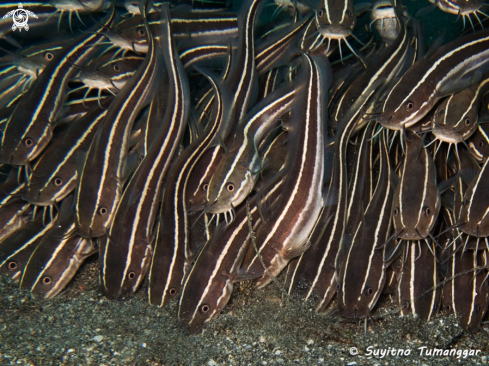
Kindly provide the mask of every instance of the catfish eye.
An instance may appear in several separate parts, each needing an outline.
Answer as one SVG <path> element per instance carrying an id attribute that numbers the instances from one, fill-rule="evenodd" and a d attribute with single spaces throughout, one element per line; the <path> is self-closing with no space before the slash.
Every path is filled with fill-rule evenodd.
<path id="1" fill-rule="evenodd" d="M 481 150 L 484 146 L 484 142 L 481 140 L 478 145 L 480 149 L 481 147 Z"/>
<path id="2" fill-rule="evenodd" d="M 465 125 L 468 126 L 470 125 L 470 121 L 469 118 L 466 118 L 465 121 Z"/>
<path id="3" fill-rule="evenodd" d="M 98 211 L 101 215 L 106 215 L 108 212 L 107 208 L 105 207 L 100 207 Z"/>
<path id="4" fill-rule="evenodd" d="M 46 52 L 44 56 L 44 59 L 47 61 L 51 61 L 54 57 L 53 53 L 49 52 Z"/>
<path id="5" fill-rule="evenodd" d="M 116 63 L 113 65 L 113 69 L 115 72 L 119 72 L 120 71 L 120 67 L 118 63 Z"/>
<path id="6" fill-rule="evenodd" d="M 325 8 L 321 8 L 318 12 L 318 14 L 317 12 L 318 17 L 322 17 L 325 13 Z"/>
<path id="7" fill-rule="evenodd" d="M 133 280 L 136 276 L 135 272 L 132 271 L 128 273 L 127 277 L 129 280 Z"/>
<path id="8" fill-rule="evenodd" d="M 423 214 L 426 216 L 430 216 L 431 212 L 430 208 L 426 206 L 423 209 Z"/>
<path id="9" fill-rule="evenodd" d="M 145 29 L 143 28 L 139 28 L 137 31 L 137 35 L 142 38 L 143 37 L 145 37 L 146 33 Z"/>
<path id="10" fill-rule="evenodd" d="M 172 296 L 176 295 L 177 291 L 176 292 L 176 288 L 172 288 L 174 287 L 170 288 L 168 291 L 168 294 Z"/>
<path id="11" fill-rule="evenodd" d="M 200 311 L 203 313 L 207 313 L 210 309 L 209 305 L 205 304 L 200 307 Z"/>
<path id="12" fill-rule="evenodd" d="M 452 308 L 450 304 L 447 304 L 445 307 L 446 311 L 449 311 L 447 312 L 451 311 Z"/>
<path id="13" fill-rule="evenodd" d="M 393 212 L 394 216 L 397 216 L 399 213 L 399 209 L 400 208 L 396 207 Z"/>
<path id="14" fill-rule="evenodd" d="M 339 291 L 340 291 L 340 284 L 337 284 L 336 286 L 336 290 Z"/>
<path id="15" fill-rule="evenodd" d="M 463 206 L 467 206 L 469 204 L 469 200 L 467 199 L 465 199 L 462 203 Z"/>
<path id="16" fill-rule="evenodd" d="M 347 14 L 351 19 L 353 16 L 353 12 L 350 10 L 348 10 Z"/>
<path id="17" fill-rule="evenodd" d="M 26 138 L 24 141 L 24 145 L 27 147 L 32 147 L 34 145 L 34 141 L 30 138 Z"/>
<path id="18" fill-rule="evenodd" d="M 206 183 L 205 182 L 202 186 L 202 190 L 205 191 L 209 190 L 208 189 L 208 186 L 210 186 Z"/>
<path id="19" fill-rule="evenodd" d="M 229 192 L 233 192 L 235 189 L 235 188 L 234 184 L 230 183 L 229 182 L 226 186 L 227 191 Z"/>
<path id="20" fill-rule="evenodd" d="M 479 304 L 477 304 L 476 307 L 476 311 L 477 313 L 481 313 L 482 309 L 481 305 Z"/>
<path id="21" fill-rule="evenodd" d="M 413 110 L 414 106 L 414 103 L 410 101 L 409 101 L 405 104 L 405 108 L 408 112 L 409 111 Z"/>
<path id="22" fill-rule="evenodd" d="M 54 185 L 57 186 L 61 186 L 63 184 L 63 180 L 59 177 L 55 177 L 53 181 Z"/>
<path id="23" fill-rule="evenodd" d="M 8 269 L 14 271 L 12 270 L 16 270 L 18 268 L 18 264 L 17 261 L 13 260 L 12 260 L 8 262 Z"/>
<path id="24" fill-rule="evenodd" d="M 439 116 L 443 115 L 444 111 L 444 109 L 440 109 L 438 112 L 438 116 Z"/>
<path id="25" fill-rule="evenodd" d="M 409 309 L 410 305 L 409 301 L 406 300 L 403 305 L 404 310 L 405 309 Z"/>
<path id="26" fill-rule="evenodd" d="M 52 282 L 52 278 L 48 276 L 45 276 L 42 280 L 42 284 L 47 285 L 51 284 Z"/>
<path id="27" fill-rule="evenodd" d="M 374 291 L 373 290 L 371 287 L 366 287 L 365 292 L 364 290 L 365 294 L 365 295 L 370 296 L 372 296 Z"/>

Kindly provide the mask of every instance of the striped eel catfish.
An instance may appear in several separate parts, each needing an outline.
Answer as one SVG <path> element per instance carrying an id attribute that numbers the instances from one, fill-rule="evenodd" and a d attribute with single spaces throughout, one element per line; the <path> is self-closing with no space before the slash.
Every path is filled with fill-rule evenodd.
<path id="1" fill-rule="evenodd" d="M 291 55 L 286 53 L 290 52 L 295 56 L 297 45 L 295 39 L 304 26 L 307 22 L 303 21 L 284 32 L 280 32 L 276 35 L 262 40 L 257 46 L 255 61 L 256 69 L 256 74 L 259 76 L 263 75 L 279 61 L 285 57 L 289 58 Z M 191 207 L 198 207 L 207 202 L 207 188 L 211 178 L 218 166 L 220 161 L 222 152 L 218 149 L 214 149 L 214 151 L 210 151 L 204 156 L 190 181 L 189 190 L 190 195 L 187 199 Z M 246 34 L 240 37 L 241 45 L 238 50 L 248 50 L 253 51 L 254 47 L 251 46 L 251 42 L 247 40 Z M 242 63 L 248 65 L 247 69 L 250 74 L 253 70 L 248 67 L 252 65 L 250 61 L 251 53 L 247 56 L 238 57 L 238 66 Z M 236 89 L 236 94 L 250 91 L 254 86 L 241 89 L 243 90 Z M 220 134 L 223 139 L 228 132 L 225 128 Z M 233 70 L 240 72 L 241 67 L 234 67 Z M 232 83 L 236 85 L 241 80 L 236 80 Z M 252 77 L 249 81 L 253 82 Z M 246 28 L 242 26 L 240 29 Z M 229 75 L 229 71 L 225 73 Z M 235 90 L 235 86 L 231 87 Z"/>
<path id="2" fill-rule="evenodd" d="M 370 16 L 371 21 L 370 26 L 374 25 L 382 39 L 388 46 L 393 43 L 397 37 L 401 28 L 399 25 L 399 21 L 395 10 L 395 6 L 393 6 L 393 1 L 389 0 L 373 0 Z M 402 13 L 404 21 L 409 16 L 406 11 Z"/>
<path id="3" fill-rule="evenodd" d="M 36 162 L 29 177 L 26 191 L 22 192 L 22 199 L 36 205 L 44 206 L 51 205 L 61 201 L 77 187 L 79 178 L 77 170 L 77 156 L 85 154 L 90 146 L 93 139 L 107 112 L 108 111 L 96 106 L 85 115 L 79 119 L 72 121 L 67 129 L 50 145 Z"/>
<path id="4" fill-rule="evenodd" d="M 489 78 L 484 78 L 481 82 L 450 96 L 446 99 L 437 107 L 432 119 L 432 133 L 440 140 L 450 143 L 456 144 L 468 139 L 475 131 L 478 126 L 478 118 L 479 108 L 482 97 L 489 89 Z"/>
<path id="5" fill-rule="evenodd" d="M 429 58 L 421 58 L 411 67 L 406 72 L 388 94 L 382 106 L 381 114 L 377 119 L 383 126 L 390 129 L 399 130 L 412 126 L 426 115 L 441 98 L 471 85 L 476 78 L 478 71 L 473 71 L 489 62 L 489 30 L 485 30 L 455 40 L 439 48 Z"/>
<path id="6" fill-rule="evenodd" d="M 0 244 L 0 274 L 6 274 L 16 282 L 19 282 L 21 274 L 27 263 L 31 255 L 44 236 L 51 228 L 54 224 L 54 220 L 46 225 L 44 225 L 43 215 L 37 215 L 32 221 L 28 223 L 15 235 L 11 235 L 5 238 Z"/>
<path id="7" fill-rule="evenodd" d="M 247 207 L 241 206 L 236 215 L 236 219 L 228 226 L 223 222 L 218 226 L 217 233 L 204 245 L 197 258 L 184 283 L 178 309 L 178 317 L 193 334 L 201 331 L 203 327 L 215 317 L 221 313 L 231 297 L 234 282 L 250 279 L 240 267 L 244 257 L 250 244 L 250 230 L 249 225 L 253 223 L 253 229 L 260 227 L 261 217 L 259 213 L 259 204 L 268 204 L 273 212 L 277 208 L 272 205 L 278 201 L 284 184 L 283 176 L 278 174 L 265 188 L 266 192 L 264 196 L 260 193 L 256 195 L 247 203 L 252 223 L 248 220 Z"/>
<path id="8" fill-rule="evenodd" d="M 397 38 L 390 47 L 384 50 L 383 54 L 358 76 L 343 94 L 338 103 L 330 113 L 331 119 L 330 123 L 335 129 L 350 107 L 360 96 L 366 90 L 372 86 L 375 82 L 381 78 L 386 78 L 386 84 L 396 78 L 406 59 L 410 45 L 411 38 L 404 22 L 400 20 L 400 32 Z M 365 120 L 362 120 L 361 125 L 365 124 Z"/>
<path id="9" fill-rule="evenodd" d="M 294 42 L 296 35 L 306 23 L 302 22 L 291 30 L 270 39 L 265 40 L 257 46 L 255 61 L 256 67 L 256 73 L 259 77 L 264 74 L 274 65 L 278 58 L 289 57 L 290 55 L 286 56 L 287 50 L 295 54 L 294 50 L 297 46 Z M 204 156 L 190 181 L 189 190 L 190 195 L 187 199 L 191 207 L 195 207 L 200 208 L 200 205 L 207 202 L 207 189 L 209 182 L 220 163 L 222 153 L 218 148 L 213 151 L 208 153 Z M 252 52 L 247 56 L 239 57 L 238 65 L 244 63 L 247 67 L 248 74 L 252 73 L 250 58 Z M 245 39 L 248 38 L 244 35 L 239 37 L 242 44 L 238 49 L 253 51 L 253 47 L 250 42 Z M 250 78 L 251 85 L 240 90 L 233 86 L 231 87 L 239 94 L 254 89 L 253 78 Z M 225 129 L 220 133 L 222 138 L 229 132 Z M 232 85 L 239 85 L 240 80 L 235 80 Z M 240 67 L 234 67 L 233 70 L 240 71 Z M 243 122 L 234 121 L 241 125 Z"/>
<path id="10" fill-rule="evenodd" d="M 272 280 L 268 274 L 276 277 L 291 259 L 303 253 L 310 245 L 308 238 L 314 226 L 323 205 L 323 183 L 325 159 L 324 147 L 327 112 L 323 106 L 327 106 L 328 93 L 326 93 L 332 80 L 331 66 L 325 56 L 310 56 L 302 55 L 302 61 L 295 93 L 300 97 L 297 102 L 297 107 L 292 108 L 290 121 L 287 126 L 288 138 L 287 155 L 285 163 L 286 175 L 282 192 L 283 197 L 277 205 L 268 222 L 258 228 L 256 235 L 257 244 L 259 253 L 248 263 L 243 266 L 243 271 L 251 275 L 262 276 L 255 284 L 260 289 Z M 262 264 L 257 258 L 260 254 L 268 270 L 265 274 Z"/>
<path id="11" fill-rule="evenodd" d="M 317 311 L 321 310 L 329 304 L 336 291 L 336 271 L 343 254 L 341 243 L 346 228 L 347 196 L 347 183 L 346 158 L 347 148 L 350 138 L 363 107 L 383 82 L 386 78 L 381 78 L 371 85 L 350 108 L 343 118 L 336 133 L 334 143 L 333 171 L 326 195 L 327 206 L 323 208 L 309 239 L 311 243 L 310 247 L 289 270 L 288 281 L 289 293 L 297 292 L 307 300 L 317 297 L 320 299 Z"/>
<path id="12" fill-rule="evenodd" d="M 164 5 L 161 13 L 163 20 L 158 45 L 158 56 L 165 60 L 168 84 L 162 82 L 164 75 L 159 75 L 157 80 L 158 86 L 154 94 L 153 101 L 156 105 L 149 117 L 149 123 L 159 123 L 161 127 L 152 142 L 146 155 L 129 182 L 114 215 L 114 219 L 107 235 L 100 239 L 100 271 L 101 288 L 105 294 L 113 296 L 130 294 L 136 291 L 147 272 L 153 252 L 152 243 L 156 234 L 153 228 L 160 200 L 163 181 L 171 162 L 179 147 L 188 117 L 190 96 L 187 76 L 180 61 L 173 39 L 168 5 Z M 162 89 L 169 89 L 167 101 L 161 101 L 165 94 Z"/>
<path id="13" fill-rule="evenodd" d="M 489 282 L 487 279 L 487 270 L 475 269 L 481 266 L 487 266 L 487 251 L 467 251 L 463 256 L 459 255 L 453 255 L 450 260 L 450 265 L 448 273 L 449 278 L 460 275 L 445 283 L 443 289 L 442 306 L 445 311 L 454 315 L 460 318 L 460 326 L 466 331 L 472 334 L 482 329 L 481 322 L 488 307 L 489 301 Z"/>
<path id="14" fill-rule="evenodd" d="M 93 89 L 97 89 L 99 97 L 104 89 L 114 95 L 123 88 L 127 81 L 134 75 L 144 59 L 144 57 L 138 56 L 125 56 L 125 57 L 101 63 L 97 63 L 91 64 L 86 68 L 80 71 L 76 79 L 84 84 L 86 89 L 85 96 Z M 114 55 L 108 54 L 106 55 L 111 57 Z"/>
<path id="15" fill-rule="evenodd" d="M 386 269 L 389 265 L 386 261 L 385 248 L 378 249 L 378 246 L 383 244 L 389 235 L 391 220 L 388 214 L 392 204 L 393 192 L 390 161 L 386 141 L 385 133 L 382 133 L 379 140 L 380 146 L 380 158 L 379 177 L 375 192 L 353 236 L 351 244 L 346 243 L 347 249 L 341 264 L 338 277 L 338 290 L 337 294 L 339 315 L 349 318 L 364 318 L 369 317 L 383 289 L 386 278 Z"/>
<path id="16" fill-rule="evenodd" d="M 192 195 L 186 198 L 191 201 L 193 210 L 200 210 L 204 204 L 208 204 L 207 189 L 210 180 L 221 158 L 224 149 L 219 145 L 226 144 L 230 134 L 238 123 L 246 114 L 249 108 L 254 102 L 255 92 L 258 86 L 255 62 L 255 45 L 254 34 L 255 22 L 258 18 L 264 3 L 262 0 L 248 0 L 241 5 L 238 17 L 239 28 L 238 41 L 238 51 L 236 55 L 231 54 L 230 61 L 222 77 L 232 97 L 230 103 L 224 105 L 225 109 L 224 113 L 225 119 L 219 131 L 220 144 L 211 151 L 207 152 L 203 159 L 205 163 L 205 169 L 199 161 L 196 171 L 204 170 L 204 174 L 198 174 L 189 185 L 189 191 Z"/>
<path id="17" fill-rule="evenodd" d="M 224 105 L 230 102 L 231 95 L 223 83 L 219 83 L 214 75 L 204 74 L 213 85 L 215 96 L 215 105 L 211 119 L 208 126 L 198 138 L 181 153 L 169 169 L 170 174 L 167 180 L 163 196 L 159 223 L 149 275 L 149 302 L 153 305 L 163 306 L 180 293 L 183 277 L 187 269 L 192 252 L 190 247 L 188 230 L 190 226 L 187 215 L 188 210 L 185 200 L 188 181 L 193 170 L 199 160 L 205 152 L 215 141 L 218 132 L 222 125 L 224 118 Z"/>
<path id="18" fill-rule="evenodd" d="M 486 160 L 481 170 L 474 178 L 465 192 L 459 216 L 457 219 L 457 225 L 462 232 L 480 238 L 489 236 L 489 190 L 487 189 L 489 182 L 489 170 L 488 165 L 489 160 Z"/>
<path id="19" fill-rule="evenodd" d="M 59 53 L 61 46 L 56 47 L 49 47 L 45 54 L 46 59 L 39 54 L 39 48 L 44 49 L 44 45 L 31 47 L 15 54 L 11 53 L 1 59 L 0 80 L 0 109 L 6 109 L 14 105 L 30 87 L 44 68 L 52 59 L 55 52 Z M 57 45 L 66 43 L 62 39 Z M 10 117 L 11 112 L 8 116 Z"/>
<path id="20" fill-rule="evenodd" d="M 70 29 L 72 29 L 72 14 L 74 13 L 83 25 L 83 22 L 80 17 L 80 13 L 94 13 L 110 9 L 111 5 L 111 1 L 109 0 L 50 0 L 51 5 L 55 7 L 58 10 L 54 13 L 60 13 L 59 18 L 60 22 L 64 12 L 68 12 L 68 24 Z"/>
<path id="21" fill-rule="evenodd" d="M 462 1 L 452 0 L 429 0 L 433 5 L 438 7 L 442 11 L 462 17 L 464 30 L 466 25 L 466 19 L 469 21 L 475 32 L 475 30 L 471 15 L 474 15 L 484 30 L 484 27 L 478 15 L 478 13 L 482 15 L 487 18 L 487 15 L 481 9 L 485 3 L 481 0 Z"/>
<path id="22" fill-rule="evenodd" d="M 437 287 L 441 281 L 438 269 L 437 259 L 435 253 L 435 244 L 427 239 L 422 240 L 410 241 L 404 248 L 402 259 L 402 267 L 399 280 L 398 280 L 396 297 L 398 306 L 401 307 L 401 314 L 406 315 L 411 314 L 427 322 L 437 314 L 440 303 L 441 287 Z"/>
<path id="23" fill-rule="evenodd" d="M 331 40 L 338 40 L 341 57 L 342 59 L 341 46 L 342 39 L 350 49 L 354 55 L 357 55 L 347 40 L 347 37 L 353 35 L 352 31 L 355 25 L 356 20 L 354 12 L 354 7 L 353 0 L 342 0 L 338 1 L 328 0 L 319 0 L 316 4 L 315 15 L 314 19 L 304 34 L 301 42 L 303 50 L 314 51 L 323 45 L 324 40 L 328 38 L 327 50 L 323 53 L 328 54 L 330 48 Z"/>
<path id="24" fill-rule="evenodd" d="M 311 235 L 311 246 L 289 270 L 288 281 L 289 293 L 298 292 L 307 300 L 317 295 L 321 300 L 317 310 L 323 309 L 331 300 L 334 295 L 336 286 L 335 274 L 337 267 L 337 262 L 342 255 L 340 244 L 343 237 L 347 218 L 347 184 L 346 161 L 347 144 L 354 130 L 363 110 L 376 103 L 376 98 L 371 98 L 382 83 L 390 77 L 390 73 L 380 73 L 374 72 L 375 81 L 367 83 L 368 87 L 349 108 L 338 125 L 334 147 L 334 164 L 332 178 L 330 182 L 328 196 L 330 201 L 337 197 L 338 202 L 331 202 L 329 207 L 323 208 L 315 228 Z M 396 52 L 405 45 L 400 35 L 397 42 L 387 49 L 392 57 L 387 57 L 386 62 L 403 63 L 405 58 L 399 56 L 403 52 Z M 390 67 L 385 63 L 384 68 L 397 72 L 398 66 Z M 326 237 L 324 236 L 326 232 L 330 234 Z"/>
<path id="25" fill-rule="evenodd" d="M 150 38 L 150 49 L 145 59 L 134 76 L 128 81 L 123 89 L 117 93 L 108 110 L 103 123 L 98 130 L 89 148 L 83 167 L 80 171 L 80 180 L 76 195 L 76 221 L 78 234 L 84 237 L 98 237 L 105 234 L 113 218 L 114 213 L 122 194 L 123 185 L 129 169 L 128 148 L 131 131 L 135 120 L 139 112 L 147 103 L 148 96 L 154 89 L 154 82 L 157 72 L 157 51 L 147 23 L 144 24 Z"/>
<path id="26" fill-rule="evenodd" d="M 49 62 L 50 63 L 62 50 L 63 45 L 67 43 L 69 39 L 63 39 L 60 45 L 60 40 L 52 41 L 36 46 L 31 47 L 18 53 L 14 58 L 13 63 L 20 72 L 33 78 L 37 78 L 42 72 Z"/>
<path id="27" fill-rule="evenodd" d="M 25 48 L 14 54 L 10 54 L 0 60 L 0 65 L 4 66 L 1 73 L 3 79 L 2 84 L 3 85 L 5 81 L 5 76 L 4 72 L 13 69 L 17 69 L 19 78 L 17 82 L 22 87 L 22 91 L 28 90 L 33 82 L 42 72 L 49 62 L 50 63 L 62 50 L 63 46 L 71 40 L 63 36 L 61 39 L 45 41 Z M 4 89 L 1 95 L 2 96 L 8 91 Z"/>
<path id="28" fill-rule="evenodd" d="M 294 100 L 295 91 L 291 86 L 285 85 L 260 102 L 240 121 L 231 147 L 225 152 L 209 182 L 207 193 L 208 206 L 205 212 L 216 213 L 224 213 L 239 205 L 249 194 L 254 186 L 263 163 L 258 151 L 258 146 L 263 138 L 276 126 L 276 119 L 290 110 Z"/>
<path id="29" fill-rule="evenodd" d="M 368 140 L 372 137 L 374 123 L 369 123 L 365 129 L 357 142 L 359 146 L 356 155 L 355 164 L 348 188 L 351 192 L 348 196 L 348 205 L 346 215 L 347 221 L 343 241 L 348 246 L 352 243 L 353 237 L 364 217 L 365 211 L 372 199 L 371 188 L 374 184 L 372 174 L 373 166 L 373 142 Z M 346 152 L 350 153 L 350 149 Z"/>
<path id="30" fill-rule="evenodd" d="M 59 55 L 49 63 L 41 74 L 33 84 L 28 94 L 24 96 L 11 116 L 2 135 L 0 155 L 0 162 L 18 165 L 26 165 L 41 153 L 51 139 L 53 126 L 62 107 L 67 83 L 76 70 L 75 66 L 82 63 L 96 51 L 95 45 L 103 39 L 102 30 L 111 24 L 114 17 L 114 8 L 101 21 L 93 26 L 86 32 L 67 45 Z"/>
<path id="31" fill-rule="evenodd" d="M 162 206 L 162 216 L 166 218 L 160 222 L 149 277 L 149 299 L 151 304 L 161 306 L 167 303 L 171 298 L 180 293 L 183 277 L 192 253 L 189 241 L 189 224 L 187 215 L 188 209 L 186 205 L 188 183 L 190 175 L 204 154 L 212 145 L 219 141 L 218 134 L 224 141 L 229 131 L 248 109 L 255 79 L 254 54 L 254 24 L 263 3 L 261 0 L 249 0 L 243 3 L 239 15 L 240 28 L 238 53 L 236 57 L 232 56 L 229 73 L 224 75 L 222 82 L 217 82 L 212 75 L 205 75 L 213 86 L 215 99 L 212 117 L 202 136 L 189 146 L 183 154 L 176 160 L 175 164 L 171 170 L 175 171 L 169 178 L 164 194 Z M 221 148 L 217 147 L 213 149 L 216 156 Z M 200 184 L 196 191 L 201 191 Z"/>
<path id="32" fill-rule="evenodd" d="M 394 226 L 394 237 L 407 240 L 418 240 L 423 239 L 429 236 L 439 214 L 441 203 L 441 199 L 436 182 L 436 173 L 432 157 L 428 149 L 423 146 L 423 140 L 415 134 L 408 132 L 409 140 L 405 140 L 406 148 L 406 152 L 403 165 L 400 183 L 395 191 L 392 209 L 392 214 Z"/>
<path id="33" fill-rule="evenodd" d="M 219 12 L 211 14 L 194 11 L 189 14 L 181 14 L 177 11 L 172 11 L 173 35 L 177 41 L 189 39 L 194 40 L 198 40 L 202 43 L 219 44 L 226 44 L 228 40 L 235 37 L 238 33 L 238 27 L 236 15 L 233 13 L 225 13 Z M 107 36 L 113 44 L 124 50 L 133 51 L 140 53 L 144 53 L 148 52 L 148 47 L 147 32 L 144 30 L 141 15 L 136 15 L 118 23 L 113 30 L 107 31 Z M 160 21 L 158 12 L 148 13 L 148 20 L 152 34 L 157 40 L 159 37 Z"/>
<path id="34" fill-rule="evenodd" d="M 49 299 L 57 295 L 70 281 L 86 258 L 98 251 L 97 248 L 89 239 L 81 237 L 73 233 L 76 229 L 74 221 L 73 196 L 69 196 L 62 202 L 59 214 L 55 224 L 45 233 L 42 239 L 31 255 L 24 269 L 20 283 L 20 288 L 29 289 L 33 294 L 42 296 L 45 299 Z"/>

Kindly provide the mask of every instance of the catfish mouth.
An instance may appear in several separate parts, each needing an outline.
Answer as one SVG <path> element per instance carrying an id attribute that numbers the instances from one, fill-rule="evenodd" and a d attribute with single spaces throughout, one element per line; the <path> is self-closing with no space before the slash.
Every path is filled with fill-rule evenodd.
<path id="1" fill-rule="evenodd" d="M 403 129 L 403 126 L 393 121 L 393 114 L 389 115 L 385 113 L 381 113 L 376 117 L 376 121 L 380 123 L 382 127 L 397 131 Z"/>
<path id="2" fill-rule="evenodd" d="M 39 200 L 37 195 L 32 196 L 28 194 L 24 194 L 20 197 L 24 200 L 30 203 L 31 204 L 38 206 L 44 206 L 42 207 L 49 206 L 55 204 L 55 202 L 48 202 L 41 200 Z"/>
<path id="3" fill-rule="evenodd" d="M 341 25 L 319 24 L 318 22 L 317 26 L 319 27 L 319 31 L 324 38 L 334 39 L 338 40 L 342 40 L 346 38 L 351 35 L 351 31 L 354 25 L 350 25 L 346 26 Z"/>
<path id="4" fill-rule="evenodd" d="M 232 204 L 232 203 L 227 204 L 223 204 L 223 203 L 216 199 L 213 203 L 208 202 L 203 205 L 203 211 L 207 213 L 214 214 L 225 214 L 230 212 L 234 212 L 234 208 Z"/>
<path id="5" fill-rule="evenodd" d="M 404 228 L 401 233 L 397 236 L 398 239 L 407 240 L 420 240 L 428 238 L 428 234 L 424 236 L 421 234 L 417 228 L 412 229 L 410 228 Z"/>

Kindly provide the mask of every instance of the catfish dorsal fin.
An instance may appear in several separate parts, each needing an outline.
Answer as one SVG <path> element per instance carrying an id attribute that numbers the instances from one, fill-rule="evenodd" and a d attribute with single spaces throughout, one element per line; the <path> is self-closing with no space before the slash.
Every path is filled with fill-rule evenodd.
<path id="1" fill-rule="evenodd" d="M 59 226 L 64 226 L 64 225 L 69 223 L 72 216 L 74 212 L 74 198 L 73 194 L 71 194 L 68 196 L 62 201 L 58 215 L 57 224 Z"/>
<path id="2" fill-rule="evenodd" d="M 457 93 L 472 86 L 480 81 L 482 77 L 482 72 L 479 70 L 475 70 L 475 71 L 458 79 L 450 81 L 440 88 L 437 92 L 437 96 L 441 98 L 447 96 Z"/>
<path id="3" fill-rule="evenodd" d="M 221 134 L 219 133 L 217 133 L 215 139 L 215 144 L 216 146 L 220 146 L 224 151 L 225 154 L 227 154 L 229 150 L 225 144 L 224 140 L 223 139 Z"/>

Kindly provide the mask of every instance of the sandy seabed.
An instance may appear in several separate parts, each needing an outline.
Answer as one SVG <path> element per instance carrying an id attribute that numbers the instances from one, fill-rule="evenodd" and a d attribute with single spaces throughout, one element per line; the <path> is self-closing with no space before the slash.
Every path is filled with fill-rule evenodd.
<path id="1" fill-rule="evenodd" d="M 402 317 L 391 312 L 396 309 L 392 296 L 382 296 L 374 312 L 375 325 L 369 324 L 365 335 L 364 324 L 315 312 L 313 305 L 296 299 L 283 300 L 280 290 L 272 284 L 263 290 L 253 290 L 250 282 L 236 285 L 232 300 L 223 313 L 210 324 L 201 335 L 192 335 L 177 322 L 175 303 L 164 309 L 148 305 L 146 289 L 142 289 L 131 299 L 109 300 L 98 292 L 97 261 L 92 258 L 81 270 L 63 293 L 51 300 L 45 301 L 32 298 L 29 292 L 22 291 L 5 279 L 0 280 L 0 365 L 242 365 L 466 365 L 481 365 L 489 363 L 489 339 L 480 332 L 473 337 L 463 332 L 454 318 L 440 315 L 428 323 L 409 317 Z"/>

